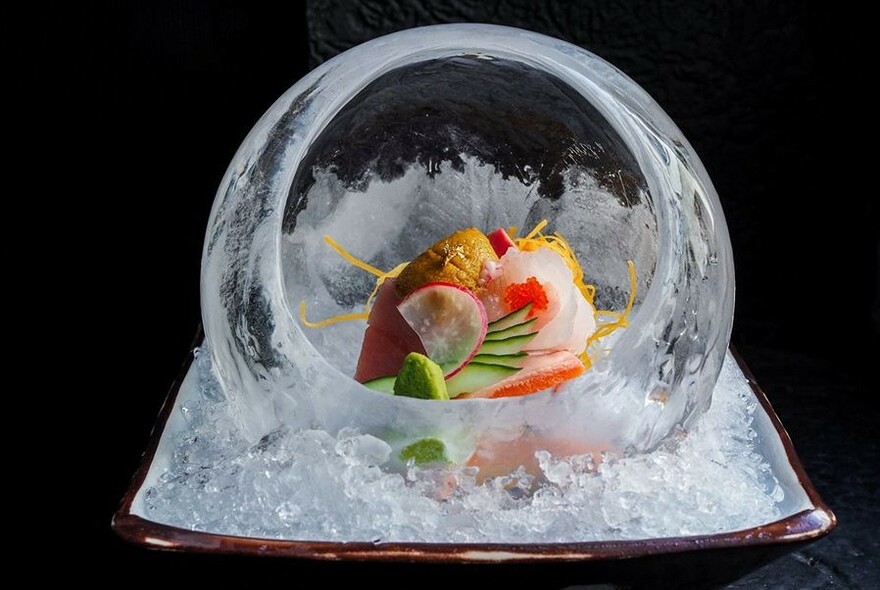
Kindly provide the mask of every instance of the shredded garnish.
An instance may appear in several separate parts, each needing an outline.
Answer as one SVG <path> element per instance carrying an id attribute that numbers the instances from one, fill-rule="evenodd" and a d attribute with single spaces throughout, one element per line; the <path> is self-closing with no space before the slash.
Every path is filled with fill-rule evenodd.
<path id="1" fill-rule="evenodd" d="M 524 240 L 528 240 L 539 234 L 541 230 L 549 224 L 548 220 L 545 219 L 540 222 L 525 236 Z"/>
<path id="2" fill-rule="evenodd" d="M 311 328 L 320 328 L 340 322 L 354 320 L 366 320 L 368 316 L 368 313 L 355 313 L 336 316 L 316 322 L 311 322 L 306 319 L 306 304 L 304 300 L 300 304 L 300 318 L 304 325 Z"/>
<path id="3" fill-rule="evenodd" d="M 372 307 L 373 302 L 377 294 L 379 289 L 386 279 L 397 277 L 400 273 L 409 263 L 405 262 L 398 265 L 391 270 L 379 276 L 376 281 L 375 285 L 368 298 L 365 304 L 365 313 L 369 313 Z"/>
<path id="4" fill-rule="evenodd" d="M 590 337 L 587 342 L 588 346 L 594 342 L 604 337 L 609 335 L 619 328 L 623 328 L 629 326 L 628 316 L 633 306 L 635 299 L 637 284 L 637 280 L 634 263 L 631 261 L 627 261 L 630 278 L 630 294 L 628 302 L 623 312 L 617 312 L 606 310 L 600 310 L 596 312 L 598 316 L 609 317 L 613 320 L 599 324 L 595 332 Z"/>
<path id="5" fill-rule="evenodd" d="M 341 256 L 353 265 L 365 271 L 380 277 L 386 274 L 386 273 L 353 256 L 344 249 L 328 235 L 325 235 L 323 240 Z"/>
<path id="6" fill-rule="evenodd" d="M 630 260 L 627 263 L 630 279 L 630 293 L 628 302 L 623 312 L 616 312 L 608 310 L 597 310 L 596 315 L 600 317 L 611 317 L 611 321 L 604 322 L 598 325 L 596 331 L 587 339 L 587 348 L 599 340 L 609 335 L 618 329 L 627 327 L 629 323 L 628 317 L 634 304 L 637 290 L 637 277 L 634 262 Z M 586 351 L 579 356 L 588 369 L 593 364 L 589 356 Z"/>
<path id="7" fill-rule="evenodd" d="M 348 252 L 328 235 L 324 235 L 324 241 L 342 257 L 354 266 L 377 276 L 376 283 L 365 304 L 364 312 L 338 315 L 316 322 L 307 321 L 305 312 L 306 304 L 304 300 L 300 302 L 300 316 L 304 325 L 311 328 L 320 328 L 345 321 L 360 320 L 367 320 L 376 295 L 379 289 L 386 279 L 396 277 L 408 263 L 401 263 L 391 270 L 386 272 L 379 269 L 357 258 Z"/>

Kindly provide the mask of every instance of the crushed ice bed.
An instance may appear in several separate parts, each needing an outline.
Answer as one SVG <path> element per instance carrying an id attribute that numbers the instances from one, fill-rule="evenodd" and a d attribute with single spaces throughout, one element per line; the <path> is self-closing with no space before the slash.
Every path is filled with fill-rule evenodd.
<path id="1" fill-rule="evenodd" d="M 733 532 L 776 521 L 813 507 L 788 460 L 780 437 L 732 355 L 728 353 L 708 411 L 690 428 L 651 453 L 604 457 L 596 463 L 587 455 L 559 461 L 540 451 L 537 455 L 540 472 L 535 476 L 520 471 L 478 484 L 471 470 L 409 469 L 405 474 L 383 471 L 391 450 L 384 441 L 347 428 L 334 436 L 323 431 L 279 429 L 254 442 L 244 440 L 235 427 L 228 407 L 211 376 L 209 356 L 198 352 L 182 384 L 145 480 L 132 500 L 131 513 L 150 521 L 196 531 L 256 538 L 342 542 L 541 543 L 628 540 Z"/>

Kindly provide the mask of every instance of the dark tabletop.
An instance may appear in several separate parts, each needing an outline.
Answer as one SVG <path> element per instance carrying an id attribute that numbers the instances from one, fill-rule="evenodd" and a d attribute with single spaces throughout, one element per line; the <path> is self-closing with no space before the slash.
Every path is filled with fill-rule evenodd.
<path id="1" fill-rule="evenodd" d="M 76 368 L 64 376 L 90 391 L 75 404 L 86 414 L 68 445 L 84 438 L 95 444 L 75 464 L 91 475 L 76 487 L 77 542 L 64 541 L 63 550 L 82 554 L 81 564 L 93 579 L 114 569 L 153 583 L 247 585 L 288 581 L 287 587 L 309 586 L 298 575 L 338 573 L 343 565 L 149 552 L 120 542 L 110 530 L 110 520 L 145 447 L 152 423 L 199 322 L 198 283 L 201 243 L 215 189 L 238 144 L 269 105 L 310 68 L 354 44 L 393 30 L 437 22 L 490 22 L 524 27 L 576 42 L 612 62 L 642 85 L 679 125 L 703 161 L 719 193 L 731 233 L 737 273 L 737 306 L 733 342 L 767 393 L 817 490 L 840 520 L 832 535 L 771 563 L 729 586 L 736 589 L 880 588 L 878 493 L 878 281 L 878 210 L 875 185 L 839 133 L 837 115 L 848 107 L 835 91 L 835 63 L 850 56 L 847 35 L 833 35 L 847 17 L 800 2 L 529 2 L 516 0 L 435 2 L 312 0 L 303 9 L 291 3 L 275 10 L 246 3 L 107 3 L 6 14 L 4 42 L 13 66 L 10 96 L 38 114 L 36 127 L 22 119 L 24 164 L 20 178 L 45 189 L 52 220 L 66 240 L 57 264 L 75 264 L 80 278 L 65 305 L 76 311 L 71 329 L 90 334 L 103 344 L 97 349 L 72 340 L 68 346 Z M 418 587 L 418 580 L 441 580 L 450 584 L 546 587 L 528 579 L 529 568 L 374 567 L 355 570 L 366 587 Z M 47 168 L 45 147 L 62 144 L 65 154 Z M 130 264 L 116 265 L 108 252 L 128 251 Z"/>

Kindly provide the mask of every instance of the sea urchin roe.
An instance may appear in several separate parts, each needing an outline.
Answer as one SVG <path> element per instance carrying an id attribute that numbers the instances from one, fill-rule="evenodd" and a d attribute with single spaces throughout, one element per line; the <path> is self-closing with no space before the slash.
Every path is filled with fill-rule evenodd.
<path id="1" fill-rule="evenodd" d="M 438 241 L 412 261 L 400 272 L 396 285 L 399 296 L 404 296 L 421 286 L 433 282 L 447 282 L 473 290 L 478 288 L 484 261 L 499 259 L 484 232 L 474 228 L 468 228 L 454 233 Z"/>
<path id="2" fill-rule="evenodd" d="M 527 278 L 526 283 L 517 283 L 509 285 L 505 290 L 504 295 L 504 300 L 509 310 L 515 310 L 520 309 L 531 302 L 532 307 L 529 313 L 530 316 L 534 316 L 537 312 L 546 310 L 549 303 L 547 294 L 544 288 L 538 280 L 533 276 Z"/>

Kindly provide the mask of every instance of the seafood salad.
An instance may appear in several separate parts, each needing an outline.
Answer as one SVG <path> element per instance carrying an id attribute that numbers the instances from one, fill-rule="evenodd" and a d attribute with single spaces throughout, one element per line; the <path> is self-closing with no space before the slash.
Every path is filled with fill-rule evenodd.
<path id="1" fill-rule="evenodd" d="M 448 400 L 521 396 L 559 387 L 588 370 L 600 340 L 625 324 L 635 296 L 635 271 L 630 261 L 630 273 L 633 283 L 628 304 L 622 312 L 596 310 L 594 303 L 595 287 L 584 282 L 584 274 L 575 254 L 562 235 L 541 233 L 548 223 L 544 220 L 525 236 L 516 238 L 516 228 L 499 228 L 487 234 L 476 228 L 461 229 L 437 241 L 412 260 L 385 273 L 354 257 L 327 235 L 325 241 L 350 262 L 378 277 L 363 313 L 344 315 L 318 322 L 307 321 L 304 304 L 300 305 L 303 324 L 315 328 L 339 321 L 365 319 L 367 324 L 354 378 L 371 389 L 395 395 L 432 400 Z"/>

